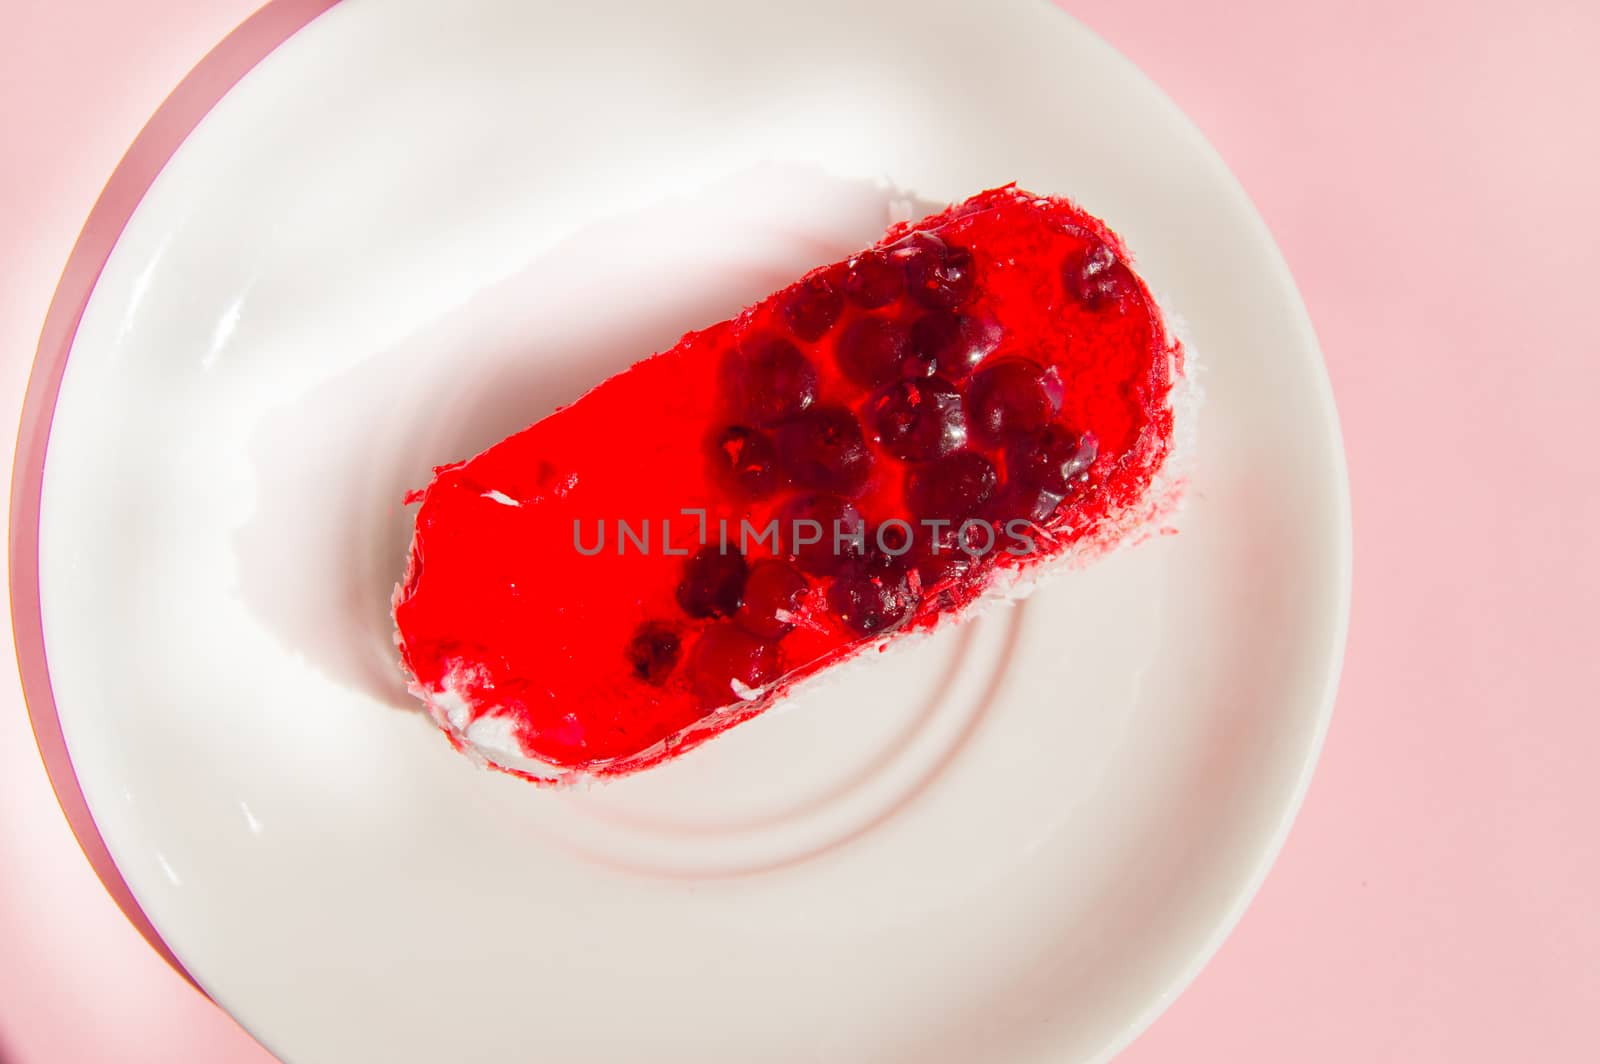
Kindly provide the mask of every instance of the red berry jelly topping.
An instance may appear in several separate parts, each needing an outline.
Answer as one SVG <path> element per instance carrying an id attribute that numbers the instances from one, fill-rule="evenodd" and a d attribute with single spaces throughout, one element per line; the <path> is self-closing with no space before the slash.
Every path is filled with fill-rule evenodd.
<path id="1" fill-rule="evenodd" d="M 928 628 L 969 606 L 999 579 L 1121 536 L 1153 511 L 1152 486 L 1172 443 L 1170 395 L 1182 354 L 1113 232 L 1068 202 L 1007 187 L 982 193 L 933 217 L 894 226 L 875 247 L 813 272 L 731 319 L 694 333 L 473 459 L 440 468 L 420 499 L 407 573 L 394 598 L 398 647 L 415 689 L 453 742 L 514 773 L 552 780 L 621 774 L 651 765 L 759 713 L 797 681 L 900 632 Z"/>

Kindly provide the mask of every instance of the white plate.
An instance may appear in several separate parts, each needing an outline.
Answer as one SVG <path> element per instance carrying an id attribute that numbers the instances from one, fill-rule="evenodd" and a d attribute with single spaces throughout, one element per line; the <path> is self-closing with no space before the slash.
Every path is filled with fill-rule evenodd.
<path id="1" fill-rule="evenodd" d="M 1219 160 L 1159 91 L 1093 36 L 1043 3 L 879 2 L 533 5 L 520 0 L 349 0 L 298 33 L 224 98 L 173 159 L 131 220 L 94 293 L 66 366 L 45 472 L 39 565 L 51 678 L 72 760 L 98 827 L 141 906 L 203 988 L 291 1062 L 547 1059 L 560 1061 L 1089 1060 L 1111 1053 L 1154 1017 L 1214 949 L 1266 871 L 1308 778 L 1329 709 L 1345 627 L 1349 557 L 1346 489 L 1335 416 L 1311 328 L 1267 231 Z M 652 349 L 877 236 L 891 196 L 884 178 L 938 203 L 1007 181 L 1074 197 L 1119 229 L 1201 353 L 1207 394 L 1180 535 L 1159 538 L 1052 584 L 1022 609 L 998 612 L 853 674 L 660 770 L 590 792 L 552 793 L 470 768 L 409 707 L 393 665 L 385 607 L 408 533 L 399 497 L 435 464 L 471 453 Z"/>

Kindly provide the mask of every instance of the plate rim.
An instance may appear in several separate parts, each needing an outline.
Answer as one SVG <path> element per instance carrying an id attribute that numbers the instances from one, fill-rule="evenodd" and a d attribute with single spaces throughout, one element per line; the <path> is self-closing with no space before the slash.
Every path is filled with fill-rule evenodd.
<path id="1" fill-rule="evenodd" d="M 13 458 L 9 505 L 8 557 L 9 603 L 23 703 L 51 789 L 77 844 L 110 897 L 145 941 L 188 985 L 205 994 L 151 922 L 119 870 L 91 814 L 68 749 L 57 710 L 44 642 L 38 552 L 44 470 L 61 382 L 85 309 L 126 227 L 160 173 L 218 102 L 262 60 L 341 0 L 269 0 L 211 48 L 171 90 L 130 143 L 93 204 L 70 251 L 46 311 L 24 394 Z"/>

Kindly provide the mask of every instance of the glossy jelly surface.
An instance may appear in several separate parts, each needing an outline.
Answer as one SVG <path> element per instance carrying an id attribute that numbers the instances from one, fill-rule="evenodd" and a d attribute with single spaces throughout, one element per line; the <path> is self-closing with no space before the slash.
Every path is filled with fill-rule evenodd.
<path id="1" fill-rule="evenodd" d="M 1182 355 L 1114 233 L 1067 201 L 1006 187 L 982 193 L 937 215 L 893 227 L 876 246 L 819 269 L 732 318 L 695 332 L 474 458 L 441 468 L 421 493 L 409 566 L 394 599 L 398 644 L 417 690 L 461 746 L 464 727 L 483 716 L 505 718 L 524 757 L 565 773 L 602 775 L 633 771 L 680 752 L 771 705 L 794 682 L 902 631 L 928 627 L 968 606 L 1008 570 L 1024 570 L 1115 534 L 1144 507 L 1172 440 L 1170 394 Z"/>

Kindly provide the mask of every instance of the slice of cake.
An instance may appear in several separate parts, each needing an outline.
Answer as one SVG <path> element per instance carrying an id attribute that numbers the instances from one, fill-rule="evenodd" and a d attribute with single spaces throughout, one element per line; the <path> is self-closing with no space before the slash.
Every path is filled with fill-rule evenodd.
<path id="1" fill-rule="evenodd" d="M 441 467 L 421 492 L 408 567 L 393 599 L 398 646 L 413 689 L 455 746 L 480 761 L 528 778 L 559 781 L 630 773 L 680 753 L 768 708 L 797 682 L 869 648 L 965 612 L 986 593 L 1015 592 L 1045 566 L 1122 540 L 1159 511 L 1154 484 L 1172 445 L 1172 388 L 1182 368 L 1181 350 L 1113 232 L 1069 202 L 1005 186 L 889 232 L 877 245 L 826 267 L 600 384 L 580 399 L 467 461 Z"/>

